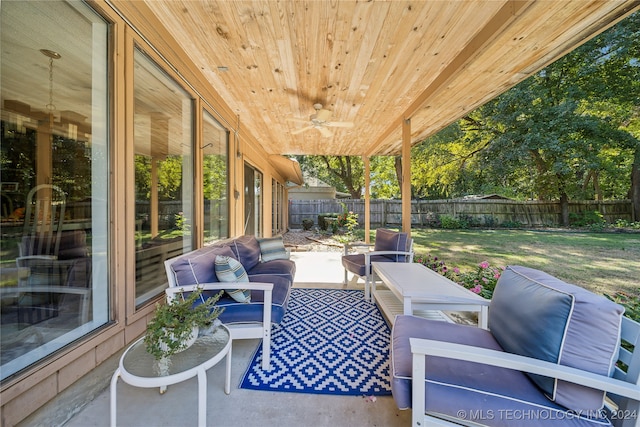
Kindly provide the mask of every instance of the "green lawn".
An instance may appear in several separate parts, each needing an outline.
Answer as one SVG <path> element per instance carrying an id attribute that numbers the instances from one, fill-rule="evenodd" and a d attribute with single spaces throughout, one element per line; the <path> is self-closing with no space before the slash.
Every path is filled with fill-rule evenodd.
<path id="1" fill-rule="evenodd" d="M 640 233 L 590 233 L 563 231 L 497 230 L 464 230 L 412 229 L 415 254 L 437 256 L 450 269 L 457 267 L 464 271 L 473 270 L 480 262 L 487 261 L 493 266 L 521 265 L 542 270 L 563 280 L 583 287 L 600 294 L 621 291 L 640 296 Z"/>

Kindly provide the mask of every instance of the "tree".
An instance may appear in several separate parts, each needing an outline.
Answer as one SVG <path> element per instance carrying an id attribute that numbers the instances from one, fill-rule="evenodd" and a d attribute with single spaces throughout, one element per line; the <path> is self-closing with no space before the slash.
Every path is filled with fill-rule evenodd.
<path id="1" fill-rule="evenodd" d="M 640 107 L 640 13 L 636 13 L 615 27 L 473 112 L 414 149 L 415 167 L 411 175 L 420 181 L 421 192 L 450 196 L 494 188 L 512 188 L 518 197 L 554 198 L 563 201 L 563 219 L 568 220 L 568 202 L 569 198 L 604 197 L 617 198 L 629 195 L 635 203 L 640 203 L 637 187 L 640 182 L 637 126 Z M 627 188 L 626 192 L 621 176 L 627 177 Z"/>
<path id="2" fill-rule="evenodd" d="M 298 156 L 297 159 L 300 164 L 302 170 L 309 173 L 330 185 L 334 186 L 338 191 L 347 192 L 355 199 L 361 198 L 362 191 L 364 184 L 363 164 L 361 158 L 356 156 Z"/>

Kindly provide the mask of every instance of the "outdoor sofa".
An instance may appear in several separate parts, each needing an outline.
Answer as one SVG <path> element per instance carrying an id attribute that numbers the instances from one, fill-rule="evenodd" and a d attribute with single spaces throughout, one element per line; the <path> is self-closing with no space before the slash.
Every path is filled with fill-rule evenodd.
<path id="1" fill-rule="evenodd" d="M 628 426 L 640 426 L 640 349 L 640 324 L 623 316 L 624 308 L 603 297 L 562 281 L 546 273 L 529 268 L 514 266 L 507 268 L 499 279 L 489 309 L 489 330 L 466 325 L 441 322 L 410 316 L 397 316 L 392 330 L 391 359 L 392 393 L 399 409 L 412 408 L 412 426 L 449 425 L 447 421 L 453 421 L 455 425 L 526 426 Z M 618 406 L 611 405 L 611 398 Z"/>
<path id="2" fill-rule="evenodd" d="M 253 236 L 242 236 L 217 243 L 164 261 L 169 284 L 167 291 L 168 300 L 179 294 L 189 292 L 197 288 L 203 289 L 203 299 L 224 291 L 217 305 L 225 310 L 218 318 L 231 330 L 232 340 L 241 339 L 262 338 L 263 353 L 262 368 L 268 371 L 270 362 L 270 340 L 272 323 L 280 323 L 286 311 L 295 275 L 296 267 L 279 237 L 259 239 Z"/>

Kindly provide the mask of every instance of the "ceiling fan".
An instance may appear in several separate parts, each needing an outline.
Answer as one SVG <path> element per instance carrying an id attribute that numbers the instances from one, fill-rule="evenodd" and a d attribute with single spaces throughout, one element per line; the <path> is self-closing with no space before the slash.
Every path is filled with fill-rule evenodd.
<path id="1" fill-rule="evenodd" d="M 323 109 L 322 104 L 317 103 L 313 105 L 316 113 L 312 114 L 309 120 L 295 119 L 290 119 L 288 120 L 308 125 L 304 127 L 291 132 L 294 135 L 299 134 L 310 129 L 316 129 L 325 137 L 330 137 L 334 134 L 326 127 L 337 127 L 350 128 L 355 125 L 351 122 L 339 122 L 331 121 L 331 119 L 333 112 L 329 110 Z"/>

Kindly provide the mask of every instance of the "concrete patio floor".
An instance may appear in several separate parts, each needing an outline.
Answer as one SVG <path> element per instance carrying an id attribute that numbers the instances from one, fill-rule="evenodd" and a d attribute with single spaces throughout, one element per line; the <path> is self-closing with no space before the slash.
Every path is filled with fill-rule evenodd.
<path id="1" fill-rule="evenodd" d="M 259 391 L 239 389 L 238 385 L 260 341 L 256 339 L 234 341 L 232 351 L 231 395 L 227 395 L 223 392 L 225 364 L 221 362 L 207 371 L 207 426 L 279 427 L 298 426 L 328 426 L 332 427 L 353 426 L 407 426 L 411 424 L 411 410 L 399 411 L 390 395 L 373 398 L 366 396 L 338 396 Z M 157 389 L 148 389 L 133 387 L 119 380 L 117 387 L 117 426 L 184 426 L 197 425 L 197 380 L 194 378 L 169 387 L 165 395 L 160 395 Z M 292 252 L 292 258 L 297 264 L 295 288 L 343 288 L 343 272 L 339 252 Z M 101 427 L 110 425 L 110 396 L 108 384 L 104 384 L 106 388 L 63 425 L 67 427 Z M 349 284 L 347 288 L 362 289 L 362 282 Z M 112 374 L 120 355 L 113 358 Z"/>

